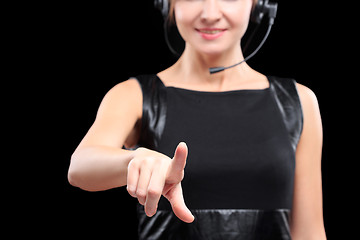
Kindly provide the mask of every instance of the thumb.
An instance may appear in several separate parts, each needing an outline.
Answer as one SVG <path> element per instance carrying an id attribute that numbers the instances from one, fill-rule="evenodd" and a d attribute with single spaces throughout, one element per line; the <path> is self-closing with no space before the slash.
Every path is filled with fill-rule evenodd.
<path id="1" fill-rule="evenodd" d="M 172 209 L 175 215 L 181 220 L 187 223 L 190 223 L 194 221 L 194 217 L 191 212 L 187 207 L 185 204 L 182 191 L 181 184 L 179 183 L 172 189 L 170 191 L 167 197 L 172 207 Z"/>
<path id="2" fill-rule="evenodd" d="M 186 143 L 182 142 L 180 142 L 177 147 L 175 151 L 174 157 L 167 174 L 167 179 L 171 181 L 179 182 L 181 181 L 183 177 L 183 173 L 186 163 L 186 161 L 188 153 L 188 149 Z"/>

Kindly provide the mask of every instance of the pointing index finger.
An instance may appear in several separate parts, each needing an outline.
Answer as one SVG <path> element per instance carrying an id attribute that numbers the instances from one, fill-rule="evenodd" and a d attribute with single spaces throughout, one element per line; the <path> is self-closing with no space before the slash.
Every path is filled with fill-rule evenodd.
<path id="1" fill-rule="evenodd" d="M 172 167 L 176 170 L 181 171 L 185 168 L 187 156 L 188 154 L 188 148 L 185 142 L 180 142 L 175 151 Z"/>

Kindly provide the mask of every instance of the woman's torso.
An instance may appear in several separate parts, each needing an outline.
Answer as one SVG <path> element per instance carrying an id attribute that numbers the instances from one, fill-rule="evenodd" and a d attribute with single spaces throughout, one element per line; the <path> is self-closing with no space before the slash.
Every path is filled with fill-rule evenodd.
<path id="1" fill-rule="evenodd" d="M 177 144 L 182 141 L 186 142 L 189 148 L 189 153 L 185 170 L 185 176 L 182 185 L 185 202 L 196 218 L 194 223 L 188 224 L 182 222 L 174 216 L 166 199 L 162 198 L 159 203 L 158 211 L 154 217 L 147 218 L 140 205 L 138 209 L 140 239 L 290 239 L 288 222 L 291 209 L 295 163 L 294 143 L 290 140 L 288 124 L 284 120 L 284 114 L 272 89 L 271 80 L 269 88 L 254 90 L 238 90 L 222 92 L 204 92 L 164 86 L 163 82 L 155 75 L 138 77 L 144 96 L 144 111 L 142 131 L 140 138 L 140 145 L 161 152 L 168 156 L 172 156 Z M 153 92 L 150 96 L 146 89 Z M 151 112 L 156 114 L 151 117 Z"/>

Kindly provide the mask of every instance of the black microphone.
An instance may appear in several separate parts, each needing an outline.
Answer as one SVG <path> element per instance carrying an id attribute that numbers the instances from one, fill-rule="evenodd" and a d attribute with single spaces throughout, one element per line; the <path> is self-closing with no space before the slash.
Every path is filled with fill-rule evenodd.
<path id="1" fill-rule="evenodd" d="M 209 68 L 210 75 L 211 74 L 212 74 L 223 71 L 227 69 L 232 68 L 236 66 L 241 64 L 241 63 L 245 62 L 255 55 L 263 45 L 265 42 L 271 30 L 272 27 L 273 26 L 269 24 L 269 26 L 267 30 L 267 32 L 261 43 L 259 45 L 252 53 L 243 60 L 238 63 L 235 64 L 227 67 L 217 67 Z"/>
<path id="2" fill-rule="evenodd" d="M 209 68 L 209 73 L 212 74 L 220 72 L 230 68 L 232 68 L 239 65 L 244 62 L 245 62 L 251 58 L 258 52 L 265 42 L 268 37 L 275 19 L 277 11 L 277 3 L 273 3 L 271 4 L 267 4 L 266 9 L 267 14 L 268 12 L 269 19 L 269 23 L 267 31 L 263 39 L 257 48 L 248 56 L 243 60 L 233 65 L 226 67 L 217 67 Z"/>

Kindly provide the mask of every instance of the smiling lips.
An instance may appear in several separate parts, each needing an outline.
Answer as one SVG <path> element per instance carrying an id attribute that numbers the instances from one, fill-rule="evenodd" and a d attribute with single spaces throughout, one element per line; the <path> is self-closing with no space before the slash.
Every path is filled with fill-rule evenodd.
<path id="1" fill-rule="evenodd" d="M 226 29 L 212 28 L 199 28 L 201 29 L 196 29 L 196 30 L 200 35 L 203 38 L 207 40 L 212 40 L 216 39 L 220 37 L 225 33 Z"/>

